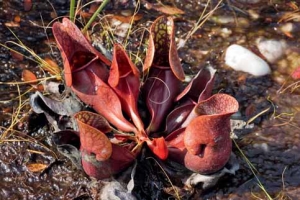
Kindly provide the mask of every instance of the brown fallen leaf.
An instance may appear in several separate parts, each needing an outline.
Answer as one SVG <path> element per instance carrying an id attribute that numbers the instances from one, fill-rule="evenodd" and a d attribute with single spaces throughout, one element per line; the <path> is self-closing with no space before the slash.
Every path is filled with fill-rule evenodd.
<path id="1" fill-rule="evenodd" d="M 137 14 L 132 16 L 117 15 L 112 15 L 108 17 L 111 17 L 117 20 L 122 22 L 123 23 L 130 23 L 133 19 L 133 21 L 137 21 L 141 19 L 143 16 L 142 14 Z"/>
<path id="2" fill-rule="evenodd" d="M 82 11 L 80 11 L 79 14 L 82 18 L 90 18 L 92 15 L 93 14 L 88 12 Z"/>
<path id="3" fill-rule="evenodd" d="M 37 83 L 37 78 L 35 74 L 29 70 L 28 69 L 24 69 L 22 72 L 22 80 L 25 82 L 30 82 L 28 83 L 33 84 Z"/>
<path id="4" fill-rule="evenodd" d="M 180 14 L 184 14 L 184 10 L 183 12 L 182 10 L 178 8 L 165 5 L 154 5 L 153 8 L 154 9 L 165 14 L 172 15 Z"/>
<path id="5" fill-rule="evenodd" d="M 48 57 L 47 57 L 43 60 L 48 63 L 49 67 L 50 68 L 46 67 L 44 68 L 46 71 L 53 75 L 56 75 L 60 73 L 60 69 L 57 63 L 52 59 Z"/>
<path id="6" fill-rule="evenodd" d="M 22 54 L 12 50 L 11 49 L 10 53 L 13 59 L 18 60 L 16 61 L 21 61 L 25 58 L 24 57 Z"/>
<path id="7" fill-rule="evenodd" d="M 44 91 L 44 88 L 42 84 L 38 84 L 38 81 L 36 75 L 34 73 L 27 69 L 24 69 L 22 72 L 22 79 L 24 82 L 28 82 L 33 88 L 39 91 Z"/>
<path id="8" fill-rule="evenodd" d="M 255 115 L 256 109 L 255 105 L 254 104 L 250 104 L 250 105 L 246 107 L 245 111 L 245 115 L 248 119 L 249 118 Z"/>
<path id="9" fill-rule="evenodd" d="M 50 13 L 51 18 L 54 19 L 58 17 L 57 13 L 54 11 Z"/>
<path id="10" fill-rule="evenodd" d="M 99 6 L 99 3 L 97 2 L 93 3 L 90 5 L 90 8 L 88 12 L 91 14 L 95 13 Z"/>
<path id="11" fill-rule="evenodd" d="M 26 164 L 27 169 L 31 172 L 41 172 L 47 168 L 48 166 L 48 165 L 41 163 L 32 163 L 27 165 Z"/>
<path id="12" fill-rule="evenodd" d="M 37 91 L 44 91 L 44 88 L 43 84 L 39 84 L 34 87 Z"/>
<path id="13" fill-rule="evenodd" d="M 185 12 L 182 10 L 176 7 L 165 5 L 164 5 L 160 3 L 159 4 L 153 3 L 153 4 L 148 2 L 145 0 L 143 0 L 143 1 L 145 8 L 149 10 L 152 9 L 156 10 L 165 14 L 172 15 L 180 14 L 184 14 Z"/>

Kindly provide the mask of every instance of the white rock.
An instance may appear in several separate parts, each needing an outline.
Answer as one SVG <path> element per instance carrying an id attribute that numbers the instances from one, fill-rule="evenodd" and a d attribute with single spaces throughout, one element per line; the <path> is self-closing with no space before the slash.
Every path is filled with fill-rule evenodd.
<path id="1" fill-rule="evenodd" d="M 266 58 L 268 62 L 273 63 L 274 63 L 284 55 L 285 55 L 286 49 L 287 49 L 287 45 L 285 41 L 283 40 L 276 40 L 272 39 L 268 40 L 262 38 L 258 38 L 256 41 L 257 46 L 262 55 Z"/>
<path id="2" fill-rule="evenodd" d="M 227 48 L 225 56 L 225 64 L 229 66 L 235 70 L 249 73 L 255 76 L 261 76 L 266 75 L 271 73 L 270 67 L 269 66 L 265 61 L 249 50 L 239 45 L 233 44 Z"/>
<path id="3" fill-rule="evenodd" d="M 131 25 L 128 23 L 124 23 L 116 19 L 111 19 L 110 22 L 110 26 L 111 30 L 114 34 L 123 38 L 126 36 L 129 29 Z"/>

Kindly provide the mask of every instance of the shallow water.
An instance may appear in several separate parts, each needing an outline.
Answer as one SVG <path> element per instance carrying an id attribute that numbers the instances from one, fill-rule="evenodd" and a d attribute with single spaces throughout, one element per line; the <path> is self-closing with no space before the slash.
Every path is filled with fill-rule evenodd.
<path id="1" fill-rule="evenodd" d="M 215 187 L 205 191 L 198 188 L 189 199 L 246 199 L 267 198 L 258 185 L 257 177 L 272 198 L 278 197 L 285 199 L 300 199 L 300 193 L 300 143 L 299 112 L 300 108 L 299 89 L 292 91 L 283 89 L 294 82 L 289 75 L 300 63 L 300 39 L 296 32 L 300 26 L 300 20 L 281 21 L 284 14 L 293 11 L 293 6 L 286 1 L 261 1 L 257 4 L 242 4 L 237 0 L 224 2 L 209 21 L 205 23 L 186 43 L 179 51 L 186 73 L 194 73 L 200 68 L 207 64 L 213 65 L 218 71 L 214 91 L 228 93 L 235 97 L 240 103 L 239 118 L 246 120 L 269 108 L 267 112 L 257 117 L 253 122 L 255 128 L 235 130 L 237 144 L 256 169 L 256 178 L 238 148 L 234 147 L 241 168 L 235 176 L 231 175 L 223 177 Z M 49 129 L 43 126 L 47 123 L 40 115 L 37 119 L 27 105 L 21 110 L 21 114 L 27 117 L 14 128 L 19 132 L 14 132 L 14 136 L 0 144 L 1 151 L 0 160 L 0 178 L 4 181 L 0 182 L 0 196 L 9 199 L 97 199 L 102 183 L 96 183 L 85 176 L 82 171 L 74 168 L 71 163 L 57 152 L 50 139 Z M 41 15 L 45 24 L 53 20 L 53 8 L 45 1 L 35 1 L 32 9 L 28 12 L 23 11 L 23 4 L 19 1 L 0 1 L 1 10 L 0 15 L 0 42 L 4 43 L 9 40 L 16 40 L 4 24 L 12 21 L 17 14 L 21 17 L 20 27 L 10 27 L 21 41 L 42 56 L 50 56 L 51 52 L 47 42 L 47 36 L 51 37 L 51 30 L 45 30 L 37 25 L 43 26 Z M 272 69 L 272 74 L 264 77 L 254 77 L 246 73 L 233 71 L 224 64 L 224 51 L 230 44 L 237 43 L 258 53 L 255 41 L 259 37 L 264 37 L 270 39 L 285 40 L 289 46 L 289 53 L 279 61 L 269 65 Z M 137 173 L 137 182 L 141 185 L 134 191 L 140 199 L 168 198 L 162 191 L 164 175 L 158 170 L 159 166 L 149 167 L 150 161 L 142 161 L 136 172 L 147 173 L 146 177 L 141 177 Z M 21 72 L 25 67 L 37 72 L 36 64 L 26 59 L 21 61 L 14 59 L 7 49 L 0 47 L 0 82 L 21 81 Z M 180 8 L 185 11 L 186 15 L 175 18 L 177 30 L 176 34 L 177 38 L 185 38 L 186 34 L 197 20 L 205 5 L 202 1 L 177 1 L 173 2 Z M 11 122 L 11 114 L 16 111 L 17 101 L 4 102 L 1 106 L 2 114 L 0 118 L 2 135 Z M 152 21 L 161 13 L 154 11 L 148 11 L 142 6 L 140 11 L 143 15 L 142 20 L 134 24 L 139 27 L 144 27 L 149 25 L 148 21 Z M 17 86 L 0 84 L 1 100 L 6 100 L 18 96 Z M 51 1 L 58 16 L 66 15 L 69 3 L 62 0 Z M 31 172 L 28 167 L 31 163 L 42 163 L 49 166 L 40 172 Z M 130 48 L 138 44 L 140 32 L 136 32 L 130 39 Z M 282 27 L 290 22 L 296 28 L 288 33 L 282 31 Z M 20 88 L 23 93 L 30 87 L 23 84 Z M 110 7 L 110 12 L 115 12 L 116 5 Z M 54 58 L 58 57 L 57 51 L 54 47 Z M 29 97 L 25 95 L 23 100 Z M 125 9 L 134 9 L 130 7 Z"/>

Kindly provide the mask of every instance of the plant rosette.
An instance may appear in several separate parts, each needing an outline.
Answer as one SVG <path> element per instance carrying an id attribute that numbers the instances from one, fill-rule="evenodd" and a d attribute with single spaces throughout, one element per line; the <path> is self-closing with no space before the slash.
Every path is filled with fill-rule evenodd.
<path id="1" fill-rule="evenodd" d="M 64 144 L 76 146 L 79 150 L 80 162 L 85 172 L 90 176 L 100 179 L 107 178 L 127 168 L 141 152 L 142 147 L 145 142 L 153 154 L 163 161 L 167 159 L 181 164 L 191 171 L 202 174 L 210 174 L 218 171 L 223 168 L 228 161 L 232 150 L 232 143 L 230 137 L 230 116 L 238 110 L 238 102 L 232 97 L 226 94 L 211 94 L 215 76 L 215 70 L 210 66 L 202 69 L 195 75 L 188 85 L 184 87 L 185 75 L 179 59 L 174 36 L 174 23 L 171 17 L 161 16 L 154 21 L 150 29 L 149 43 L 143 67 L 143 78 L 139 70 L 130 59 L 121 45 L 115 43 L 113 53 L 113 58 L 111 62 L 93 47 L 73 22 L 66 18 L 61 22 L 55 22 L 52 27 L 53 33 L 64 62 L 64 77 L 66 86 L 71 88 L 78 98 L 96 112 L 81 111 L 73 115 L 78 125 L 78 131 L 65 130 L 56 133 L 60 145 Z M 143 102 L 148 116 L 144 117 L 140 114 L 140 102 Z"/>

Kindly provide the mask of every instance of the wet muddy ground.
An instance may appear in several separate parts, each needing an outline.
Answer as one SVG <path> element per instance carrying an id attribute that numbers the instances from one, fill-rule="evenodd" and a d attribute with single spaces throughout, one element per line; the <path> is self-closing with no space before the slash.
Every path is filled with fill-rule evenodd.
<path id="1" fill-rule="evenodd" d="M 300 14 L 297 3 L 292 4 L 288 1 L 268 1 L 262 0 L 255 4 L 245 3 L 251 1 L 233 0 L 223 2 L 212 18 L 205 23 L 186 43 L 178 52 L 187 73 L 195 73 L 202 65 L 211 64 L 218 70 L 214 91 L 228 93 L 235 97 L 240 103 L 239 113 L 236 117 L 245 121 L 264 111 L 261 115 L 256 117 L 249 128 L 235 130 L 236 137 L 235 141 L 244 154 L 235 145 L 233 150 L 237 156 L 240 168 L 235 175 L 227 175 L 221 179 L 217 185 L 209 190 L 203 191 L 198 187 L 192 192 L 186 192 L 182 199 L 269 199 L 258 185 L 257 178 L 271 197 L 277 199 L 300 199 L 300 123 L 299 112 L 300 108 L 299 89 L 292 90 L 284 88 L 296 82 L 290 77 L 290 73 L 300 65 L 300 38 L 298 32 L 300 25 Z M 4 82 L 21 82 L 21 72 L 25 67 L 40 74 L 36 64 L 28 59 L 20 60 L 10 54 L 10 50 L 0 47 L 0 98 L 1 102 L 0 129 L 2 135 L 0 143 L 0 193 L 1 199 L 100 199 L 99 192 L 105 183 L 92 180 L 85 175 L 82 171 L 75 168 L 70 161 L 58 153 L 51 139 L 51 128 L 47 126 L 47 121 L 43 116 L 32 113 L 27 99 L 30 93 L 18 98 L 18 86 Z M 11 29 L 23 43 L 43 57 L 50 56 L 54 58 L 59 58 L 59 53 L 54 46 L 53 53 L 49 47 L 52 37 L 50 28 L 45 30 L 43 23 L 47 24 L 56 16 L 68 15 L 69 2 L 64 0 L 40 1 L 34 1 L 32 9 L 25 12 L 21 1 L 9 0 L 11 1 L 0 1 L 0 41 L 3 45 L 10 40 L 17 41 L 7 27 Z M 273 74 L 262 77 L 255 77 L 246 73 L 234 71 L 224 64 L 224 52 L 229 45 L 236 43 L 248 48 L 254 52 L 258 52 L 255 41 L 259 37 L 280 40 L 285 40 L 290 48 L 289 52 L 277 62 L 270 64 Z M 136 186 L 133 192 L 139 199 L 166 199 L 170 196 L 166 193 L 169 186 L 165 176 L 155 162 L 150 159 L 141 158 L 137 165 Z M 183 1 L 175 0 L 173 4 L 187 13 L 175 18 L 177 39 L 184 38 L 204 9 L 206 1 Z M 141 6 L 140 12 L 143 16 L 141 20 L 135 23 L 136 27 L 149 27 L 149 23 L 162 13 L 155 11 L 150 11 Z M 120 12 L 120 9 L 135 10 L 130 1 L 124 5 L 115 0 L 115 5 L 109 5 L 109 13 Z M 14 131 L 8 129 L 13 122 L 13 118 L 21 101 L 24 105 L 20 111 L 18 119 L 23 119 L 13 127 Z M 143 33 L 137 31 L 130 39 L 130 46 L 134 46 L 141 40 L 137 37 Z M 283 17 L 286 13 L 298 13 L 298 17 L 288 19 Z M 20 93 L 27 91 L 31 87 L 27 85 L 19 85 Z M 252 172 L 244 156 L 248 158 L 257 171 Z M 14 27 L 15 16 L 20 16 L 21 22 Z M 289 25 L 295 27 L 289 31 L 283 28 Z M 15 48 L 30 57 L 30 55 L 20 48 Z M 212 1 L 211 9 L 218 3 Z"/>

